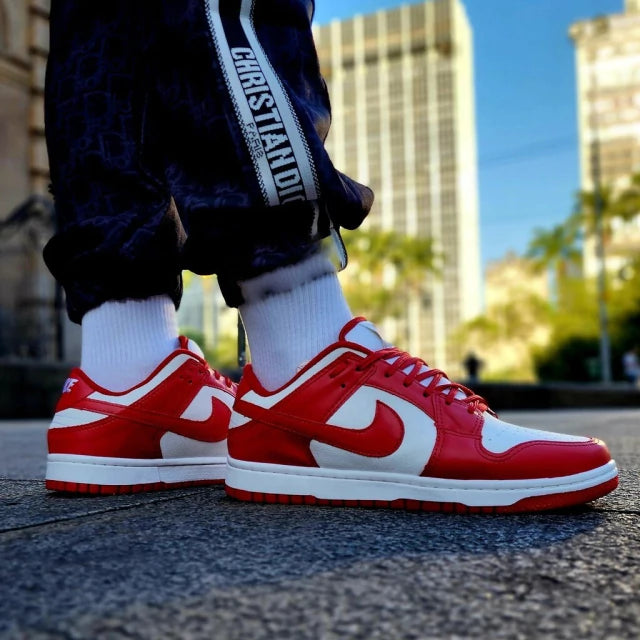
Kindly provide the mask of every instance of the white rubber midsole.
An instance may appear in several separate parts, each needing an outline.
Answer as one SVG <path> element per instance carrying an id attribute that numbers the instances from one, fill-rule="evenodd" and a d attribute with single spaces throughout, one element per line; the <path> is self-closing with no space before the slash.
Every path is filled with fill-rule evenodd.
<path id="1" fill-rule="evenodd" d="M 154 483 L 175 483 L 206 480 L 224 480 L 226 457 L 171 458 L 167 459 L 131 459 L 59 454 L 49 454 L 47 458 L 46 480 L 103 485 L 132 485 Z"/>
<path id="2" fill-rule="evenodd" d="M 253 492 L 292 495 L 310 495 L 320 499 L 339 500 L 379 500 L 388 501 L 402 499 L 463 504 L 469 506 L 508 506 L 528 497 L 559 494 L 583 490 L 600 485 L 616 477 L 618 472 L 614 461 L 587 472 L 560 477 L 517 480 L 461 480 L 412 476 L 400 474 L 289 466 L 241 461 L 227 457 L 226 484 L 231 488 Z"/>

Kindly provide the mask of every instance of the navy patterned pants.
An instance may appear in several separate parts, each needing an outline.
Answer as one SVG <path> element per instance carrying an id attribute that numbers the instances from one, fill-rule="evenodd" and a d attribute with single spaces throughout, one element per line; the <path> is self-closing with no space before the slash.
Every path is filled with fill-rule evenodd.
<path id="1" fill-rule="evenodd" d="M 373 193 L 336 170 L 323 147 L 330 123 L 330 107 L 325 84 L 320 73 L 310 26 L 314 2 L 300 0 L 52 0 L 50 23 L 51 39 L 46 81 L 45 120 L 57 230 L 43 251 L 47 266 L 65 290 L 69 317 L 78 323 L 86 312 L 105 301 L 168 294 L 178 306 L 182 294 L 181 271 L 186 269 L 201 274 L 217 274 L 226 302 L 233 307 L 242 302 L 237 281 L 295 262 L 308 255 L 333 228 L 356 228 L 371 208 Z"/>

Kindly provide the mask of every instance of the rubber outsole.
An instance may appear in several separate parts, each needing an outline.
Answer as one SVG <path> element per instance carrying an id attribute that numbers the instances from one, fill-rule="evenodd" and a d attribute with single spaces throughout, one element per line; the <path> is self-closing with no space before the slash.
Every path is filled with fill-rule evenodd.
<path id="1" fill-rule="evenodd" d="M 174 488 L 189 487 L 223 483 L 225 476 L 225 459 L 216 457 L 202 458 L 175 458 L 158 460 L 152 459 L 104 458 L 91 456 L 48 454 L 45 478 L 45 487 L 50 490 L 68 493 L 78 493 L 100 495 L 162 491 Z"/>
<path id="2" fill-rule="evenodd" d="M 211 480 L 201 480 L 172 483 L 161 482 L 131 485 L 103 485 L 72 482 L 53 480 L 45 480 L 45 488 L 52 491 L 67 493 L 101 495 L 110 495 L 131 494 L 175 489 L 193 487 L 215 485 L 219 485 L 224 483 L 224 479 L 215 479 Z"/>
<path id="3" fill-rule="evenodd" d="M 421 511 L 466 514 L 494 514 L 521 513 L 562 509 L 588 503 L 606 495 L 618 487 L 618 476 L 599 485 L 577 491 L 525 498 L 511 505 L 501 506 L 469 506 L 459 503 L 433 502 L 405 499 L 397 499 L 392 501 L 378 500 L 342 500 L 317 498 L 311 495 L 292 495 L 254 492 L 238 489 L 225 485 L 225 491 L 229 497 L 242 501 L 261 503 L 296 505 L 315 505 L 349 507 L 402 509 L 412 511 Z"/>

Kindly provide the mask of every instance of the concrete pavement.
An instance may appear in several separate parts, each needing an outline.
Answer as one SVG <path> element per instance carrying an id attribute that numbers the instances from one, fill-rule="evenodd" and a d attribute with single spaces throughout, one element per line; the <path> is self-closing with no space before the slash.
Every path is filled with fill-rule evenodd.
<path id="1" fill-rule="evenodd" d="M 0 638 L 169 638 L 292 639 L 535 638 L 640 638 L 640 508 L 639 503 L 640 409 L 575 411 L 503 412 L 502 419 L 573 433 L 598 435 L 607 441 L 621 470 L 621 486 L 616 492 L 588 506 L 565 511 L 515 516 L 466 516 L 363 509 L 243 504 L 228 499 L 221 488 L 204 488 L 131 496 L 97 497 L 66 497 L 44 491 L 45 422 L 0 422 Z"/>

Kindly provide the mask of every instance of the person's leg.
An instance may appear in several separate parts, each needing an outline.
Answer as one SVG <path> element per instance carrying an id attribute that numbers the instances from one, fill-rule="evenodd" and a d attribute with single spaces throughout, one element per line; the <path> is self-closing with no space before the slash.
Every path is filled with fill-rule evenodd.
<path id="1" fill-rule="evenodd" d="M 330 344 L 305 363 L 310 351 L 320 350 L 350 313 L 332 273 L 317 255 L 318 241 L 334 228 L 358 226 L 371 204 L 371 192 L 336 172 L 322 146 L 329 119 L 328 101 L 313 49 L 307 2 L 301 0 L 192 2 L 162 3 L 166 16 L 163 42 L 152 59 L 159 61 L 153 122 L 168 125 L 158 131 L 166 174 L 189 236 L 183 250 L 183 266 L 201 273 L 217 273 L 225 298 L 247 318 L 249 343 L 259 360 L 255 365 L 268 388 L 249 365 L 245 371 L 231 417 L 226 485 L 229 495 L 245 500 L 363 504 L 456 510 L 524 510 L 549 508 L 588 501 L 613 490 L 618 476 L 605 446 L 594 440 L 528 430 L 499 421 L 483 400 L 437 370 L 385 343 L 373 326 L 359 319 L 349 319 Z M 285 380 L 299 359 L 300 371 L 278 389 L 279 380 L 267 380 L 270 367 L 282 367 Z M 292 325 L 298 313 L 300 326 L 294 341 L 282 340 L 283 314 Z M 306 335 L 309 348 L 299 348 Z"/>
<path id="2" fill-rule="evenodd" d="M 372 324 L 358 317 L 345 324 L 336 341 L 312 358 L 288 382 L 274 390 L 265 387 L 248 364 L 239 386 L 230 425 L 228 467 L 225 481 L 228 495 L 244 501 L 402 508 L 415 510 L 488 513 L 521 512 L 560 508 L 591 501 L 612 491 L 618 484 L 617 468 L 605 444 L 596 439 L 520 427 L 500 420 L 484 399 L 463 386 L 450 381 L 444 373 L 386 343 Z"/>
<path id="3" fill-rule="evenodd" d="M 268 387 L 276 386 L 291 378 L 299 365 L 335 340 L 343 324 L 351 317 L 330 259 L 321 252 L 319 240 L 340 226 L 356 226 L 371 207 L 371 190 L 336 172 L 323 147 L 330 120 L 329 100 L 319 71 L 311 30 L 308 1 L 275 0 L 271 2 L 163 2 L 162 35 L 147 56 L 156 65 L 152 125 L 156 130 L 149 137 L 161 142 L 156 155 L 165 157 L 166 174 L 188 235 L 184 250 L 185 266 L 199 273 L 216 273 L 228 304 L 240 307 L 256 372 Z"/>
<path id="4" fill-rule="evenodd" d="M 329 235 L 332 225 L 357 226 L 371 206 L 371 191 L 339 174 L 327 159 L 323 144 L 329 119 L 328 100 L 313 51 L 307 3 L 282 1 L 268 5 L 245 2 L 96 2 L 87 5 L 56 0 L 52 9 L 52 45 L 47 78 L 47 136 L 59 228 L 44 252 L 48 266 L 65 288 L 70 319 L 83 323 L 82 369 L 72 372 L 50 431 L 50 479 L 67 488 L 80 484 L 57 470 L 52 456 L 83 453 L 113 458 L 115 438 L 104 436 L 105 444 L 93 449 L 81 438 L 87 421 L 114 409 L 100 404 L 101 413 L 91 410 L 95 384 L 105 387 L 98 395 L 112 405 L 143 402 L 133 389 L 115 399 L 112 393 L 142 382 L 146 372 L 155 380 L 169 365 L 160 363 L 176 336 L 175 311 L 170 307 L 180 300 L 180 269 L 187 268 L 198 273 L 218 273 L 225 297 L 235 307 L 243 302 L 239 281 L 286 266 L 293 275 L 298 263 L 318 252 L 318 239 Z M 173 410 L 194 413 L 188 399 L 211 405 L 210 396 L 172 389 Z M 250 321 L 250 338 L 257 354 L 272 352 L 265 345 L 275 334 Z M 333 338 L 323 324 L 316 324 L 324 337 L 315 340 L 309 327 L 299 336 L 311 338 L 303 352 L 310 355 Z M 333 285 L 333 309 L 344 306 L 341 292 Z M 297 286 L 316 275 L 303 276 L 294 276 Z M 132 438 L 118 435 L 126 452 Z M 268 60 L 259 41 L 270 43 Z M 83 486 L 104 489 L 103 483 L 96 481 Z M 111 427 L 108 419 L 99 418 L 99 426 Z M 102 429 L 93 428 L 85 433 L 100 434 Z M 154 383 L 152 405 L 158 402 Z"/>
<path id="5" fill-rule="evenodd" d="M 343 326 L 351 319 L 352 315 L 345 299 L 332 261 L 321 251 L 298 263 L 269 272 L 240 284 L 244 302 L 240 308 L 241 317 L 248 335 L 253 371 L 265 388 L 272 390 L 289 381 L 297 372 L 299 368 L 336 340 Z"/>
<path id="6" fill-rule="evenodd" d="M 46 131 L 58 230 L 43 252 L 51 272 L 64 287 L 70 319 L 82 324 L 82 362 L 67 379 L 48 433 L 47 488 L 65 491 L 112 493 L 159 489 L 191 483 L 216 483 L 223 479 L 228 422 L 235 386 L 209 368 L 197 346 L 178 336 L 176 308 L 181 296 L 181 255 L 185 235 L 161 167 L 146 153 L 143 122 L 147 115 L 149 73 L 142 54 L 148 29 L 153 30 L 154 12 L 141 15 L 143 4 L 119 0 L 80 2 L 53 0 L 50 19 L 51 43 L 46 82 Z"/>
<path id="7" fill-rule="evenodd" d="M 44 257 L 53 274 L 64 287 L 69 315 L 73 321 L 82 323 L 82 367 L 98 383 L 112 390 L 126 389 L 144 378 L 177 346 L 178 333 L 175 312 L 182 291 L 178 258 L 185 237 L 167 187 L 145 162 L 139 146 L 146 88 L 140 84 L 142 59 L 139 54 L 140 28 L 134 12 L 123 1 L 107 2 L 101 1 L 88 3 L 53 1 L 50 19 L 51 37 L 46 86 L 46 131 L 58 230 L 45 249 Z"/>

